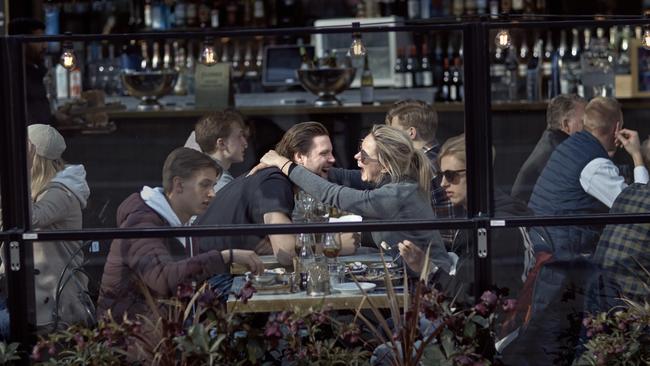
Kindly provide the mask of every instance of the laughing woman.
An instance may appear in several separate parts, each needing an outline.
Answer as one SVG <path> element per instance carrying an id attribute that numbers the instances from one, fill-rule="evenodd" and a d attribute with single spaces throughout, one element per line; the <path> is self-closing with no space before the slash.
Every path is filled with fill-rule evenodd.
<path id="1" fill-rule="evenodd" d="M 328 181 L 272 150 L 266 153 L 261 160 L 262 165 L 275 166 L 288 176 L 292 182 L 320 201 L 371 220 L 398 220 L 431 219 L 435 217 L 428 197 L 432 175 L 429 161 L 422 151 L 415 149 L 411 141 L 405 133 L 397 129 L 383 125 L 375 125 L 371 131 L 362 141 L 358 152 L 355 157 L 360 170 L 349 170 L 333 168 L 328 171 Z M 431 242 L 431 257 L 436 266 L 448 272 L 452 263 L 445 249 L 438 231 L 419 230 L 412 231 L 373 232 L 372 237 L 377 246 L 384 240 L 390 248 L 389 252 L 394 258 L 398 253 L 398 243 L 403 240 L 408 240 L 424 250 Z"/>

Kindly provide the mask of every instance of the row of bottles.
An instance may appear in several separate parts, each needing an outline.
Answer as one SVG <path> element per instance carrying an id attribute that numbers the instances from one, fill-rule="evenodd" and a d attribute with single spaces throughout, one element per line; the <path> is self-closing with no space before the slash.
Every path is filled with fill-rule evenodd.
<path id="1" fill-rule="evenodd" d="M 399 16 L 408 19 L 425 19 L 437 17 L 443 17 L 488 14 L 495 16 L 503 13 L 516 14 L 529 14 L 536 13 L 538 14 L 546 12 L 546 0 L 366 0 L 359 3 L 357 11 L 357 17 Z"/>
<path id="2" fill-rule="evenodd" d="M 279 27 L 299 26 L 300 1 L 296 0 L 179 0 L 172 1 L 154 0 L 145 0 L 143 1 L 135 1 L 130 11 L 134 25 L 138 28 L 161 30 L 174 28 L 195 27 L 208 28 L 231 27 Z"/>
<path id="3" fill-rule="evenodd" d="M 447 50 L 443 53 L 442 39 L 439 34 L 436 38 L 434 53 L 430 54 L 427 42 L 422 43 L 420 48 L 412 45 L 406 50 L 402 48 L 398 48 L 394 71 L 394 88 L 435 87 L 436 91 L 435 101 L 462 101 L 464 93 L 463 88 L 462 47 L 459 41 L 458 47 L 454 47 L 453 39 L 449 39 Z"/>
<path id="4" fill-rule="evenodd" d="M 598 95 L 610 96 L 614 94 L 614 78 L 616 74 L 630 74 L 630 56 L 629 51 L 632 29 L 626 26 L 621 28 L 613 27 L 607 32 L 602 28 L 597 29 L 594 36 L 591 29 L 582 29 L 562 30 L 559 34 L 559 42 L 554 42 L 553 33 L 547 32 L 544 40 L 537 32 L 533 38 L 534 43 L 531 49 L 526 34 L 522 34 L 520 42 L 505 50 L 497 48 L 492 52 L 491 69 L 492 100 L 527 100 L 532 101 L 549 99 L 560 93 L 573 93 L 589 98 Z M 640 27 L 634 31 L 640 37 Z"/>

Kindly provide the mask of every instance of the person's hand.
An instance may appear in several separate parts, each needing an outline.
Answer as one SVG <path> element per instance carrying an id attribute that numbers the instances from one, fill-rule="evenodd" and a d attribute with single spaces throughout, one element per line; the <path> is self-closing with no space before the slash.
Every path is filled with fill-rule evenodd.
<path id="1" fill-rule="evenodd" d="M 616 136 L 616 140 L 632 157 L 634 159 L 635 165 L 642 165 L 641 149 L 639 136 L 637 131 L 632 130 L 628 129 L 622 129 L 617 132 Z"/>
<path id="2" fill-rule="evenodd" d="M 264 265 L 258 255 L 254 252 L 249 250 L 233 249 L 232 252 L 232 258 L 230 258 L 230 250 L 225 250 L 221 251 L 222 256 L 225 263 L 236 263 L 244 266 L 250 270 L 254 274 L 262 274 L 264 271 Z"/>
<path id="3" fill-rule="evenodd" d="M 269 166 L 274 166 L 280 169 L 284 166 L 283 165 L 289 161 L 289 159 L 285 157 L 280 155 L 274 150 L 270 150 L 260 159 L 260 163 L 263 163 L 268 165 Z"/>
<path id="4" fill-rule="evenodd" d="M 250 176 L 261 170 L 271 167 L 272 166 L 262 163 L 258 163 L 257 165 L 252 168 L 246 176 Z"/>
<path id="5" fill-rule="evenodd" d="M 405 240 L 402 242 L 398 243 L 398 247 L 400 254 L 407 266 L 415 272 L 420 273 L 424 267 L 425 261 L 425 253 L 417 246 L 409 240 Z"/>

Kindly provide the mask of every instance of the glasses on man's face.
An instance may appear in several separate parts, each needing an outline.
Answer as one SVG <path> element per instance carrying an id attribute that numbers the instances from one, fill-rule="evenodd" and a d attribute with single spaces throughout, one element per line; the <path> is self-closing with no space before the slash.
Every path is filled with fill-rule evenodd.
<path id="1" fill-rule="evenodd" d="M 465 169 L 462 169 L 458 170 L 447 170 L 440 172 L 440 175 L 444 177 L 449 184 L 458 184 L 462 175 L 466 170 Z"/>
<path id="2" fill-rule="evenodd" d="M 380 161 L 379 160 L 375 158 L 371 158 L 365 150 L 363 150 L 361 142 L 359 144 L 358 151 L 360 155 L 360 161 L 364 164 L 373 163 L 377 163 Z"/>

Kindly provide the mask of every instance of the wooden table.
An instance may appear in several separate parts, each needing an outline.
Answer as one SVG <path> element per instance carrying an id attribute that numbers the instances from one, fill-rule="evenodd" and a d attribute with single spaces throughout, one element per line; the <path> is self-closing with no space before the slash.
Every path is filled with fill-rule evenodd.
<path id="1" fill-rule="evenodd" d="M 262 312 L 274 312 L 293 309 L 295 307 L 303 308 L 329 306 L 334 310 L 355 310 L 359 308 L 370 308 L 373 303 L 376 308 L 389 308 L 389 300 L 383 288 L 365 295 L 361 293 L 334 293 L 330 295 L 313 297 L 308 295 L 304 291 L 296 293 L 280 294 L 273 294 L 255 293 L 251 299 L 245 304 L 238 302 L 232 294 L 228 300 L 227 305 L 228 311 L 257 313 Z M 340 256 L 339 261 L 346 263 L 354 262 L 371 263 L 381 262 L 381 256 L 377 253 Z M 235 277 L 233 284 L 233 291 L 237 293 L 244 283 L 244 277 Z M 263 256 L 262 259 L 268 269 L 277 262 L 273 256 Z M 403 306 L 403 296 L 398 296 L 398 305 Z M 385 256 L 386 261 L 392 260 L 391 256 Z"/>

